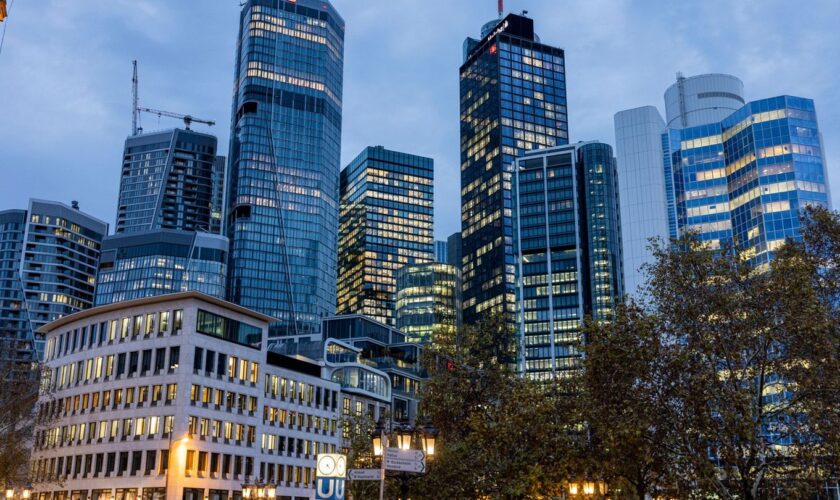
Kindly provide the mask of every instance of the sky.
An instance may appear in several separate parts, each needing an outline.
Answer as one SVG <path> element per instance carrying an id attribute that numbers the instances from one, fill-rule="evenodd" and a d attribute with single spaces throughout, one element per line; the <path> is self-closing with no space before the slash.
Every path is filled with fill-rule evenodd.
<path id="1" fill-rule="evenodd" d="M 140 61 L 140 105 L 215 120 L 218 125 L 209 130 L 220 138 L 220 153 L 227 151 L 239 0 L 11 0 L 0 60 L 0 209 L 25 208 L 30 197 L 81 203 L 81 209 L 110 223 L 113 231 L 123 144 L 131 126 L 131 60 Z M 788 93 L 815 99 L 834 199 L 840 198 L 840 97 L 836 78 L 840 71 L 840 0 L 661 0 L 507 0 L 504 8 L 512 13 L 527 10 L 543 43 L 565 48 L 570 141 L 599 140 L 614 144 L 613 115 L 620 110 L 654 104 L 664 114 L 663 94 L 679 70 L 687 76 L 711 72 L 731 73 L 744 81 L 747 101 Z M 431 157 L 435 160 L 435 234 L 439 240 L 460 229 L 459 122 L 458 76 L 464 37 L 478 37 L 481 25 L 496 16 L 496 0 L 333 0 L 346 23 L 343 110 L 342 167 L 366 146 L 376 145 Z M 145 114 L 142 125 L 148 130 L 181 126 L 180 122 Z"/>

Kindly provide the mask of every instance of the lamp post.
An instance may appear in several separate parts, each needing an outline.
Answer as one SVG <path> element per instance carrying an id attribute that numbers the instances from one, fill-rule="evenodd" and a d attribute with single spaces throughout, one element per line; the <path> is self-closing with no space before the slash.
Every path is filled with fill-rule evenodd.
<path id="1" fill-rule="evenodd" d="M 608 489 L 606 482 L 602 481 L 594 481 L 587 479 L 568 483 L 568 490 L 570 498 L 583 498 L 602 497 L 606 496 Z"/>
<path id="2" fill-rule="evenodd" d="M 381 458 L 381 473 L 379 499 L 384 499 L 385 463 L 385 450 L 389 447 L 389 443 L 395 444 L 395 448 L 402 450 L 418 449 L 422 451 L 427 459 L 434 457 L 437 434 L 436 430 L 429 421 L 423 426 L 412 426 L 404 424 L 394 426 L 389 436 L 384 420 L 380 418 L 374 431 L 371 436 L 374 456 Z M 400 498 L 404 500 L 408 498 L 408 488 L 411 477 L 410 473 L 402 472 L 400 476 Z"/>
<path id="3" fill-rule="evenodd" d="M 11 486 L 7 486 L 5 490 L 5 499 L 8 500 L 22 499 L 23 500 L 29 500 L 31 496 L 32 492 L 32 487 L 28 485 L 18 490 Z"/>
<path id="4" fill-rule="evenodd" d="M 270 500 L 276 498 L 276 486 L 272 483 L 266 483 L 261 479 L 251 483 L 247 481 L 242 486 L 242 498 L 248 500 L 261 500 L 265 499 Z"/>

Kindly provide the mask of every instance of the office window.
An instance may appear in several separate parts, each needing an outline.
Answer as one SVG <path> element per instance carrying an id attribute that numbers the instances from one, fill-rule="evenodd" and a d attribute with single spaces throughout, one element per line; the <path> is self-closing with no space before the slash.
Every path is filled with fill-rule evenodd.
<path id="1" fill-rule="evenodd" d="M 180 349 L 177 345 L 170 348 L 169 371 L 173 371 L 178 368 L 179 364 L 179 359 Z"/>
<path id="2" fill-rule="evenodd" d="M 170 313 L 168 311 L 164 311 L 160 313 L 160 319 L 158 327 L 158 334 L 164 334 L 168 331 L 169 321 L 169 317 Z"/>
<path id="3" fill-rule="evenodd" d="M 173 330 L 172 334 L 177 335 L 180 331 L 182 327 L 183 315 L 183 310 L 175 310 L 174 313 Z"/>
<path id="4" fill-rule="evenodd" d="M 203 356 L 204 350 L 199 347 L 194 347 L 194 354 L 193 358 L 194 364 L 194 371 L 198 371 L 202 369 L 203 365 L 204 355 Z"/>
<path id="5" fill-rule="evenodd" d="M 145 326 L 144 334 L 148 337 L 153 333 L 154 329 L 154 323 L 155 313 L 150 313 L 146 315 Z"/>
<path id="6" fill-rule="evenodd" d="M 145 475 L 150 475 L 155 470 L 156 460 L 157 453 L 156 450 L 147 450 L 146 454 L 145 469 Z"/>

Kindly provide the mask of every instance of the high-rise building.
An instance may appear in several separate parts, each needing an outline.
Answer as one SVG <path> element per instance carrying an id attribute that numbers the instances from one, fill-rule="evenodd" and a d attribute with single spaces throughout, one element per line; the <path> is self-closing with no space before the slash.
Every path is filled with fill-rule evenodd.
<path id="1" fill-rule="evenodd" d="M 665 93 L 667 126 L 656 108 L 650 106 L 619 112 L 615 117 L 627 292 L 637 293 L 644 280 L 639 268 L 652 260 L 648 247 L 650 238 L 669 239 L 690 230 L 715 249 L 731 243 L 757 266 L 766 264 L 785 237 L 798 237 L 798 212 L 808 204 L 830 205 L 825 164 L 813 101 L 785 95 L 747 103 L 743 96 L 743 83 L 733 76 L 713 74 L 685 78 L 680 75 Z"/>
<path id="2" fill-rule="evenodd" d="M 157 230 L 119 234 L 104 239 L 99 263 L 95 305 L 102 305 L 181 291 L 197 291 L 222 300 L 225 296 L 228 243 L 228 239 L 220 235 L 195 231 Z"/>
<path id="3" fill-rule="evenodd" d="M 214 136 L 190 130 L 175 129 L 166 131 L 147 133 L 130 136 L 126 139 L 122 167 L 116 225 L 116 233 L 143 231 L 160 228 L 211 232 L 219 227 L 213 216 L 214 203 L 218 203 L 216 190 L 222 190 L 223 177 L 218 179 L 217 169 L 217 140 Z"/>
<path id="4" fill-rule="evenodd" d="M 29 312 L 25 302 L 20 274 L 21 257 L 26 229 L 27 211 L 15 209 L 0 211 L 0 367 L 7 361 L 31 361 L 36 359 L 35 340 L 30 323 Z"/>
<path id="5" fill-rule="evenodd" d="M 226 225 L 231 244 L 228 289 L 228 300 L 279 319 L 272 327 L 271 335 L 318 335 L 322 318 L 335 313 L 338 216 L 338 188 L 340 165 L 344 21 L 330 3 L 324 0 L 248 0 L 242 5 L 235 70 L 228 185 Z"/>
<path id="6" fill-rule="evenodd" d="M 36 332 L 45 323 L 93 306 L 96 281 L 96 271 L 102 239 L 108 233 L 108 224 L 82 212 L 77 208 L 57 202 L 32 199 L 27 210 L 11 210 L 0 212 L 0 238 L 3 244 L 0 254 L 0 337 L 18 340 L 18 357 L 28 357 L 27 350 L 34 346 L 40 358 L 43 353 L 43 344 Z"/>
<path id="7" fill-rule="evenodd" d="M 459 274 L 461 269 L 462 251 L 461 232 L 457 232 L 450 235 L 447 239 L 447 258 L 446 262 L 451 265 L 457 267 Z"/>
<path id="8" fill-rule="evenodd" d="M 770 262 L 776 249 L 782 246 L 787 238 L 799 238 L 800 212 L 809 205 L 830 206 L 827 176 L 815 109 L 813 100 L 791 96 L 779 96 L 748 103 L 719 122 L 680 129 L 670 129 L 663 134 L 665 172 L 671 174 L 673 181 L 665 184 L 673 190 L 674 209 L 669 214 L 671 226 L 677 229 L 672 238 L 690 230 L 713 249 L 731 244 L 752 264 L 760 268 Z"/>
<path id="9" fill-rule="evenodd" d="M 448 263 L 448 245 L 447 241 L 435 240 L 434 243 L 434 261 L 441 263 Z"/>
<path id="10" fill-rule="evenodd" d="M 483 26 L 481 40 L 469 38 L 464 43 L 464 62 L 460 69 L 461 162 L 463 319 L 465 323 L 474 323 L 481 315 L 491 311 L 503 311 L 513 317 L 515 297 L 513 237 L 511 219 L 511 178 L 515 158 L 529 150 L 566 144 L 568 140 L 564 50 L 540 42 L 534 31 L 534 20 L 523 16 L 511 14 Z"/>
<path id="11" fill-rule="evenodd" d="M 315 454 L 341 451 L 341 384 L 328 379 L 325 367 L 317 363 L 273 353 L 265 346 L 270 317 L 196 292 L 187 292 L 150 297 L 93 308 L 50 323 L 44 329 L 47 337 L 46 362 L 48 376 L 43 383 L 50 389 L 40 400 L 42 412 L 51 415 L 36 427 L 30 466 L 33 498 L 70 498 L 81 495 L 93 499 L 242 499 L 244 484 L 258 479 L 276 488 L 276 498 L 313 498 L 315 494 Z M 59 403 L 73 400 L 75 405 Z"/>
<path id="12" fill-rule="evenodd" d="M 425 343 L 434 342 L 434 335 L 442 329 L 452 331 L 461 325 L 461 293 L 460 270 L 454 266 L 438 262 L 405 266 L 397 272 L 396 313 L 396 325 L 406 336 L 409 341 Z"/>
<path id="13" fill-rule="evenodd" d="M 516 322 L 519 345 L 519 371 L 536 379 L 554 378 L 579 367 L 582 322 L 587 315 L 597 320 L 610 320 L 623 294 L 620 223 L 615 160 L 610 146 L 599 142 L 582 142 L 577 144 L 527 152 L 518 159 L 513 181 L 517 300 Z"/>
<path id="14" fill-rule="evenodd" d="M 210 232 L 214 234 L 223 234 L 223 223 L 225 210 L 224 206 L 225 186 L 227 159 L 225 156 L 216 156 L 212 174 L 212 192 L 211 201 Z"/>
<path id="15" fill-rule="evenodd" d="M 431 262 L 434 256 L 433 233 L 433 159 L 390 150 L 378 146 L 365 148 L 341 173 L 339 244 L 338 314 L 363 314 L 383 323 L 393 326 L 395 322 L 396 273 L 402 266 Z"/>

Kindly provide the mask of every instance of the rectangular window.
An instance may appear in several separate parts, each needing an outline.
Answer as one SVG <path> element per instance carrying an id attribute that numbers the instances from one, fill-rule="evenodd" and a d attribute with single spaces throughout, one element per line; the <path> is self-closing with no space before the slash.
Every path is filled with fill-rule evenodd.
<path id="1" fill-rule="evenodd" d="M 173 371 L 178 368 L 179 364 L 179 359 L 180 349 L 177 345 L 170 348 L 169 367 L 169 372 Z"/>
<path id="2" fill-rule="evenodd" d="M 142 329 L 142 315 L 135 315 L 133 318 L 132 332 L 131 333 L 132 337 L 136 337 L 141 333 Z"/>
<path id="3" fill-rule="evenodd" d="M 196 331 L 203 334 L 227 340 L 239 344 L 258 349 L 261 347 L 262 339 L 262 330 L 258 327 L 244 323 L 235 320 L 202 310 L 197 311 Z"/>
<path id="4" fill-rule="evenodd" d="M 154 323 L 155 313 L 150 313 L 146 315 L 144 335 L 148 337 L 153 333 L 154 329 Z"/>
<path id="5" fill-rule="evenodd" d="M 150 475 L 155 469 L 155 463 L 157 454 L 156 450 L 149 450 L 146 452 L 145 469 L 145 475 Z"/>
<path id="6" fill-rule="evenodd" d="M 205 369 L 207 373 L 213 373 L 215 369 L 214 363 L 215 361 L 215 352 L 207 349 L 205 360 Z"/>
<path id="7" fill-rule="evenodd" d="M 111 320 L 110 325 L 109 334 L 108 336 L 109 342 L 113 342 L 115 339 L 117 335 L 117 331 L 119 330 L 119 324 L 118 320 Z"/>
<path id="8" fill-rule="evenodd" d="M 158 334 L 160 335 L 165 334 L 168 330 L 169 321 L 169 317 L 170 313 L 168 311 L 164 311 L 160 313 L 160 319 L 158 327 Z"/>
<path id="9" fill-rule="evenodd" d="M 203 354 L 204 350 L 199 347 L 195 347 L 194 350 L 193 363 L 194 361 L 194 371 L 200 371 L 203 367 L 203 361 L 204 357 Z"/>
<path id="10" fill-rule="evenodd" d="M 173 429 L 174 421 L 174 416 L 170 415 L 166 416 L 164 416 L 164 422 L 163 433 L 167 435 L 171 433 L 172 433 Z"/>
<path id="11" fill-rule="evenodd" d="M 149 437 L 153 437 L 158 433 L 159 429 L 160 417 L 156 416 L 149 417 L 148 434 Z"/>
<path id="12" fill-rule="evenodd" d="M 237 358 L 233 356 L 229 356 L 228 359 L 227 376 L 230 378 L 234 378 L 236 374 Z"/>
<path id="13" fill-rule="evenodd" d="M 175 400 L 177 392 L 177 384 L 168 384 L 167 389 L 167 403 L 170 403 Z"/>
<path id="14" fill-rule="evenodd" d="M 173 330 L 172 334 L 175 335 L 179 334 L 182 328 L 183 314 L 183 310 L 175 310 L 174 313 Z"/>
<path id="15" fill-rule="evenodd" d="M 129 318 L 122 318 L 121 325 L 120 335 L 120 339 L 122 340 L 128 337 L 129 333 L 130 323 Z"/>

